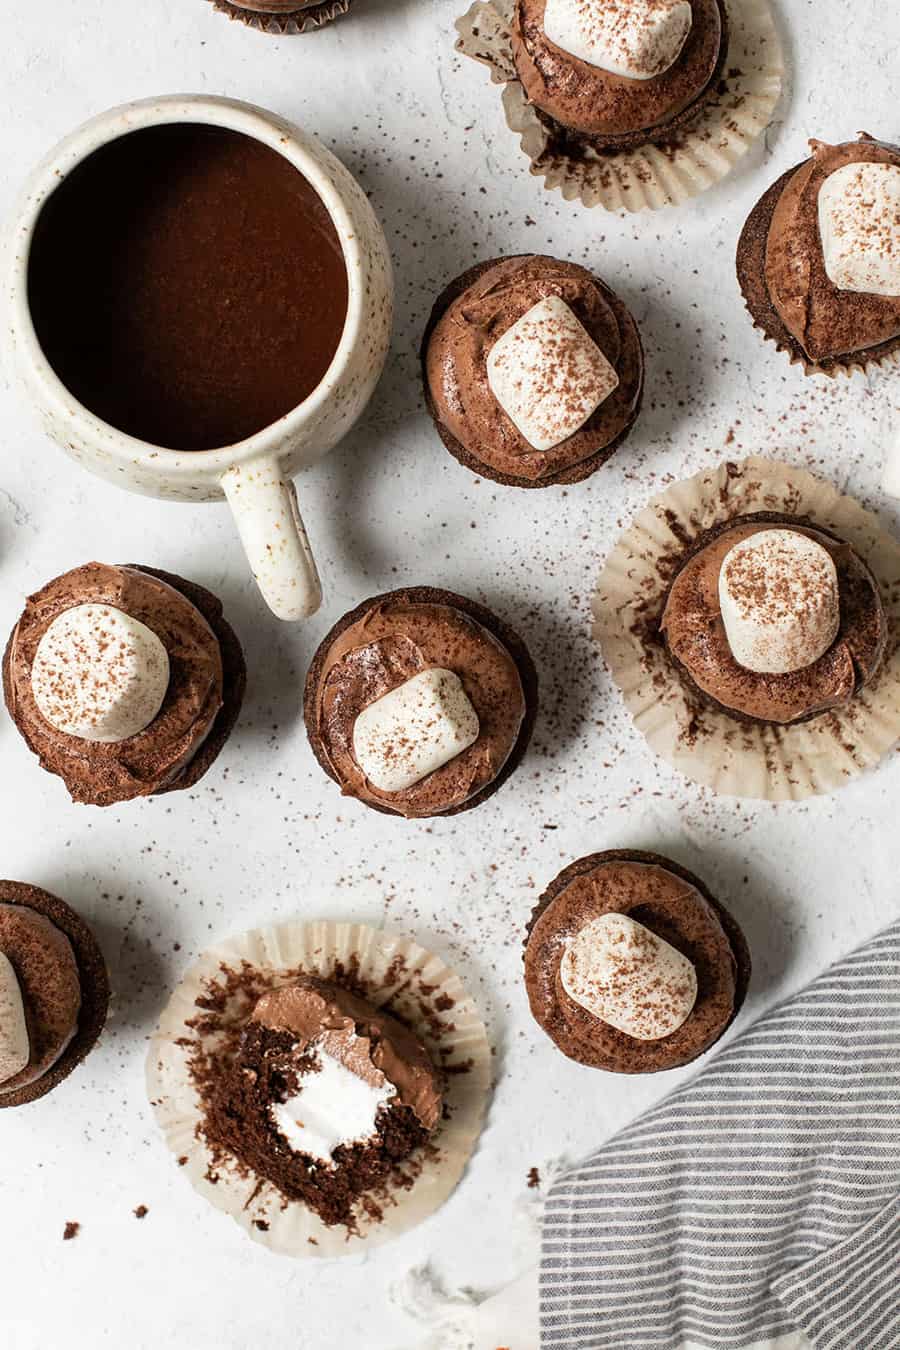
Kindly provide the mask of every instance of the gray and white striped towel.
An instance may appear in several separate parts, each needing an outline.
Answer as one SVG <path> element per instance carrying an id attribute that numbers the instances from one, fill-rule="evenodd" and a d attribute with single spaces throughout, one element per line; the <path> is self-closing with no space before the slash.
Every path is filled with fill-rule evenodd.
<path id="1" fill-rule="evenodd" d="M 556 1350 L 675 1350 L 685 1342 L 729 1350 L 793 1331 L 804 1332 L 817 1350 L 897 1350 L 900 1345 L 900 923 L 896 923 L 762 1019 L 717 1055 L 707 1069 L 554 1184 L 545 1211 L 540 1278 L 542 1346 Z"/>

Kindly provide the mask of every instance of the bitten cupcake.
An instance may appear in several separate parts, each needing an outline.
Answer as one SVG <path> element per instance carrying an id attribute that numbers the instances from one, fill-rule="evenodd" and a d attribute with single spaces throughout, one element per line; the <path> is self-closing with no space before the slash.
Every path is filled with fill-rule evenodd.
<path id="1" fill-rule="evenodd" d="M 900 350 L 900 149 L 863 134 L 858 141 L 837 145 L 811 140 L 812 157 L 785 174 L 766 192 L 752 212 L 741 235 L 737 252 L 737 272 L 744 298 L 755 325 L 810 374 L 828 374 L 876 363 Z"/>
<path id="2" fill-rule="evenodd" d="M 656 1072 L 687 1064 L 709 1049 L 720 1038 L 736 1016 L 745 998 L 751 967 L 749 949 L 737 923 L 692 873 L 659 855 L 638 851 L 611 851 L 582 858 L 562 871 L 543 894 L 531 918 L 525 950 L 525 982 L 532 1013 L 540 1026 L 566 1056 L 590 1067 L 630 1074 Z"/>
<path id="3" fill-rule="evenodd" d="M 321 643 L 306 679 L 305 720 L 312 749 L 324 770 L 346 794 L 379 811 L 409 818 L 449 815 L 478 806 L 503 784 L 519 763 L 529 742 L 537 709 L 537 677 L 527 650 L 518 635 L 486 608 L 463 597 L 436 588 L 420 587 L 394 591 L 368 600 L 340 620 Z"/>
<path id="4" fill-rule="evenodd" d="M 441 1119 L 443 1089 L 440 1076 L 418 1036 L 395 1017 L 335 983 L 308 975 L 260 995 L 240 1033 L 232 1055 L 224 1044 L 218 1055 L 197 1057 L 193 1071 L 203 1110 L 202 1133 L 215 1158 L 224 1152 L 251 1174 L 269 1182 L 285 1200 L 305 1204 L 328 1226 L 354 1227 L 354 1210 L 369 1193 L 383 1188 L 399 1165 L 428 1143 Z"/>
<path id="5" fill-rule="evenodd" d="M 92 1049 L 103 1029 L 109 1000 L 109 986 L 105 962 L 93 935 L 85 923 L 66 903 L 45 891 L 20 882 L 0 881 L 0 1108 L 22 1106 L 45 1095 L 61 1083 Z"/>
<path id="6" fill-rule="evenodd" d="M 638 417 L 643 393 L 644 359 L 638 328 L 625 305 L 605 283 L 581 266 L 542 255 L 522 255 L 478 264 L 451 283 L 436 302 L 424 335 L 422 354 L 426 402 L 444 445 L 456 459 L 477 474 L 505 485 L 533 488 L 578 482 L 595 472 L 627 437 Z"/>
<path id="7" fill-rule="evenodd" d="M 512 50 L 515 67 L 529 101 L 550 128 L 556 147 L 605 151 L 631 149 L 648 144 L 663 145 L 692 125 L 715 94 L 728 54 L 728 31 L 724 0 L 516 0 L 512 28 Z"/>
<path id="8" fill-rule="evenodd" d="M 205 589 L 174 575 L 142 566 L 90 563 L 58 577 L 30 598 L 9 639 L 2 667 L 6 705 L 22 736 L 46 770 L 62 777 L 74 801 L 104 806 L 138 797 L 191 787 L 203 776 L 223 747 L 239 713 L 247 677 L 240 642 L 223 617 L 221 603 Z"/>
<path id="9" fill-rule="evenodd" d="M 480 1134 L 491 1081 L 491 1048 L 477 1008 L 457 975 L 437 956 L 409 938 L 363 925 L 322 920 L 284 923 L 237 935 L 203 953 L 173 992 L 152 1038 L 146 1066 L 150 1101 L 181 1172 L 213 1206 L 231 1216 L 254 1241 L 295 1259 L 326 1259 L 358 1254 L 408 1231 L 432 1214 L 458 1185 Z M 312 877 L 306 907 L 321 911 L 316 895 Z"/>
<path id="10" fill-rule="evenodd" d="M 766 513 L 730 519 L 703 535 L 676 570 L 659 625 L 668 653 L 685 682 L 705 699 L 737 720 L 787 726 L 848 706 L 875 678 L 887 648 L 889 626 L 876 580 L 860 556 L 833 533 L 786 516 Z"/>

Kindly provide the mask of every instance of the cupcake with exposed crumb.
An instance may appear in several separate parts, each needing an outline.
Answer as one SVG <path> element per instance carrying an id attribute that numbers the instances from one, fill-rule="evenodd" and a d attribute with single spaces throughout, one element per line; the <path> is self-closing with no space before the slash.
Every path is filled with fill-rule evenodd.
<path id="1" fill-rule="evenodd" d="M 203 1104 L 202 1134 L 215 1155 L 225 1152 L 251 1174 L 271 1184 L 286 1200 L 308 1206 L 328 1226 L 354 1227 L 354 1211 L 368 1195 L 383 1189 L 400 1164 L 427 1145 L 441 1118 L 443 1088 L 440 1075 L 419 1038 L 395 1017 L 334 982 L 304 975 L 259 997 L 241 1031 L 236 1055 L 195 1062 L 195 1079 Z"/>

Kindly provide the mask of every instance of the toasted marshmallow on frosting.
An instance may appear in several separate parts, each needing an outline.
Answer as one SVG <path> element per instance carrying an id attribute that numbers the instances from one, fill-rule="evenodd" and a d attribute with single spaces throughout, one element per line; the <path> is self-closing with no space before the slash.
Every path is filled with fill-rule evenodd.
<path id="1" fill-rule="evenodd" d="M 21 989 L 14 968 L 6 955 L 0 950 L 0 1084 L 7 1082 L 27 1067 L 30 1057 L 30 1044 Z"/>
<path id="2" fill-rule="evenodd" d="M 605 913 L 592 920 L 567 941 L 559 972 L 563 988 L 570 998 L 594 1016 L 627 1035 L 642 1041 L 656 1041 L 672 1034 L 687 1020 L 697 999 L 697 979 L 694 964 L 668 943 L 631 917 L 618 913 Z"/>
<path id="3" fill-rule="evenodd" d="M 480 730 L 478 716 L 457 674 L 443 668 L 427 668 L 365 708 L 356 719 L 353 730 L 353 749 L 355 758 L 369 782 L 378 790 L 388 792 L 402 791 L 425 778 L 464 751 L 477 740 Z"/>
<path id="4" fill-rule="evenodd" d="M 319 1051 L 319 1068 L 303 1076 L 300 1090 L 284 1102 L 274 1104 L 269 1108 L 273 1123 L 292 1149 L 330 1163 L 335 1149 L 340 1146 L 366 1141 L 376 1133 L 376 1121 L 379 1110 L 397 1095 L 397 1088 L 380 1072 L 371 1070 L 365 1079 L 331 1054 L 321 1045 L 312 1047 Z"/>
<path id="5" fill-rule="evenodd" d="M 820 188 L 818 202 L 819 228 L 826 274 L 838 289 L 889 297 L 900 297 L 900 166 L 873 161 L 845 164 L 829 175 Z"/>
<path id="6" fill-rule="evenodd" d="M 688 0 L 547 0 L 543 26 L 547 38 L 563 51 L 597 68 L 622 77 L 644 81 L 660 76 L 678 60 L 692 25 L 692 7 Z"/>
<path id="7" fill-rule="evenodd" d="M 570 307 L 559 296 L 550 296 L 537 302 L 496 341 L 489 351 L 486 362 L 488 383 L 492 394 L 527 442 L 537 450 L 548 451 L 572 436 L 619 385 L 619 376 Z"/>
<path id="8" fill-rule="evenodd" d="M 718 587 L 721 614 L 731 652 L 739 665 L 756 673 L 785 674 L 804 669 L 817 661 L 833 644 L 840 627 L 840 600 L 837 570 L 830 554 L 817 540 L 792 529 L 777 528 L 760 531 L 740 541 L 727 553 L 721 565 Z"/>
<path id="9" fill-rule="evenodd" d="M 143 731 L 156 718 L 169 686 L 170 672 L 167 650 L 156 634 L 138 619 L 108 604 L 90 603 L 70 607 L 52 621 L 37 646 L 31 673 L 31 687 L 40 714 L 58 731 L 90 742 L 111 743 L 122 741 Z"/>

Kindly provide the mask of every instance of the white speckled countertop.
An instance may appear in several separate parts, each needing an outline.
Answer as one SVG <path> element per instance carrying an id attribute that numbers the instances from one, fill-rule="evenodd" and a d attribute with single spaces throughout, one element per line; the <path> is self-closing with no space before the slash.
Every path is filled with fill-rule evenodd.
<path id="1" fill-rule="evenodd" d="M 900 7 L 875 0 L 847 4 L 778 0 L 793 74 L 777 121 L 731 180 L 680 212 L 622 219 L 568 206 L 532 181 L 484 70 L 453 54 L 454 0 L 355 0 L 351 14 L 315 36 L 276 41 L 229 23 L 202 0 L 44 0 L 15 6 L 5 25 L 0 110 L 0 208 L 7 213 L 24 174 L 55 140 L 98 109 L 139 96 L 189 90 L 229 94 L 267 105 L 317 132 L 362 180 L 385 224 L 398 276 L 398 320 L 389 368 L 365 420 L 338 452 L 299 481 L 300 497 L 324 576 L 325 606 L 307 625 L 279 627 L 253 589 L 225 506 L 180 506 L 132 497 L 89 477 L 46 442 L 3 379 L 0 490 L 0 630 L 8 631 L 27 592 L 86 559 L 147 562 L 194 578 L 218 592 L 246 647 L 251 674 L 245 713 L 224 755 L 195 791 L 104 811 L 71 806 L 59 781 L 42 773 L 4 714 L 0 721 L 0 872 L 62 894 L 96 926 L 117 993 L 107 1033 L 85 1066 L 41 1103 L 0 1115 L 0 1341 L 6 1350 L 115 1348 L 415 1350 L 424 1333 L 389 1305 L 387 1289 L 413 1265 L 428 1261 L 446 1284 L 491 1288 L 519 1273 L 511 1232 L 529 1168 L 588 1150 L 680 1081 L 682 1075 L 618 1081 L 569 1064 L 529 1020 L 520 974 L 522 926 L 540 889 L 567 861 L 592 850 L 629 845 L 662 850 L 703 875 L 745 925 L 757 969 L 742 1025 L 897 913 L 899 754 L 834 798 L 775 808 L 713 798 L 652 759 L 624 716 L 589 634 L 589 599 L 602 557 L 621 526 L 663 484 L 728 455 L 770 451 L 827 474 L 900 529 L 900 508 L 878 492 L 889 399 L 885 375 L 834 383 L 806 381 L 753 332 L 739 298 L 731 261 L 739 227 L 764 186 L 803 156 L 806 136 L 849 139 L 861 128 L 895 139 Z M 497 1046 L 498 1089 L 479 1152 L 454 1198 L 422 1227 L 364 1261 L 295 1264 L 262 1251 L 192 1193 L 158 1135 L 142 1088 L 145 1042 L 170 987 L 205 944 L 263 921 L 300 915 L 358 918 L 411 933 L 452 960 L 479 996 Z M 308 661 L 328 625 L 370 592 L 426 581 L 471 593 L 511 620 L 531 645 L 543 682 L 543 708 L 531 754 L 510 784 L 479 811 L 444 822 L 400 823 L 343 801 L 315 764 L 301 727 L 301 687 Z M 523 250 L 547 251 L 591 265 L 634 307 L 648 348 L 648 399 L 637 432 L 607 468 L 574 489 L 521 493 L 476 480 L 443 452 L 421 407 L 415 348 L 433 297 L 446 280 L 478 259 Z M 80 1221 L 79 1239 L 62 1244 L 65 1221 Z"/>

